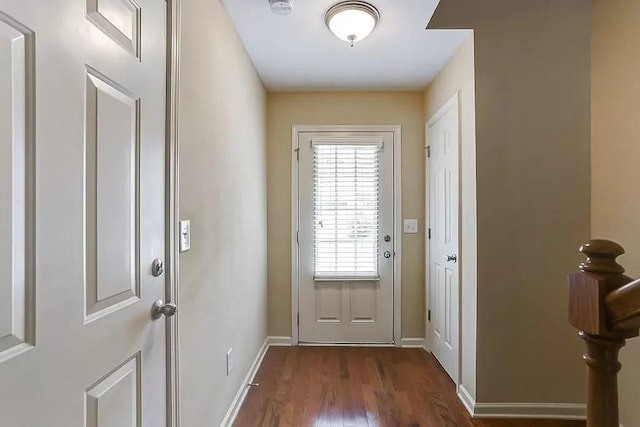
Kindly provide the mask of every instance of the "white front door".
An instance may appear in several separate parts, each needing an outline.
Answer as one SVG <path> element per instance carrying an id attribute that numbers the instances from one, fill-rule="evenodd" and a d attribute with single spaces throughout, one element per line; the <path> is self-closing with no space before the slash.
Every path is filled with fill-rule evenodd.
<path id="1" fill-rule="evenodd" d="M 305 343 L 393 343 L 394 196 L 393 191 L 394 132 L 303 132 L 298 134 L 299 160 L 299 252 L 299 341 Z"/>
<path id="2" fill-rule="evenodd" d="M 458 149 L 459 142 L 458 103 L 457 96 L 444 106 L 429 122 L 427 127 L 428 153 L 429 210 L 428 214 L 430 231 L 428 242 L 429 264 L 429 292 L 430 312 L 429 333 L 431 350 L 453 380 L 458 381 L 458 317 L 459 307 L 458 266 Z"/>
<path id="3" fill-rule="evenodd" d="M 166 2 L 162 0 L 0 0 L 0 425 L 10 427 L 158 427 L 166 425 L 165 319 L 151 320 L 151 304 L 165 295 L 165 275 L 152 274 L 152 261 L 163 258 L 165 241 L 164 230 L 165 68 Z"/>

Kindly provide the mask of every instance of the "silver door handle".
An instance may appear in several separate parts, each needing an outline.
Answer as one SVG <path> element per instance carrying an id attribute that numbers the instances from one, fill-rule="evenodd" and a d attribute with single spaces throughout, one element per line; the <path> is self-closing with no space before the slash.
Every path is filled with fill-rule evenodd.
<path id="1" fill-rule="evenodd" d="M 457 263 L 457 255 L 455 254 L 451 254 L 453 255 L 447 255 L 446 257 L 446 261 L 448 262 L 452 262 Z"/>
<path id="2" fill-rule="evenodd" d="M 177 308 L 176 304 L 172 303 L 165 303 L 160 298 L 153 303 L 151 311 L 153 320 L 156 320 L 163 316 L 169 317 L 173 316 L 177 312 Z"/>

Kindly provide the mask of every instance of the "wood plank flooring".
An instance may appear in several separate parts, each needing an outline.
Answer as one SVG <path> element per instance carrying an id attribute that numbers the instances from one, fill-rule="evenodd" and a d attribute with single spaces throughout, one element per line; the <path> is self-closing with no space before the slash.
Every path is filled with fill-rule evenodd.
<path id="1" fill-rule="evenodd" d="M 420 349 L 321 347 L 270 347 L 255 380 L 260 386 L 251 388 L 233 426 L 240 427 L 277 426 L 312 427 L 359 427 L 363 426 L 390 427 L 402 426 L 413 427 L 585 427 L 585 422 L 530 420 L 472 420 L 456 395 L 454 385 L 431 355 Z"/>

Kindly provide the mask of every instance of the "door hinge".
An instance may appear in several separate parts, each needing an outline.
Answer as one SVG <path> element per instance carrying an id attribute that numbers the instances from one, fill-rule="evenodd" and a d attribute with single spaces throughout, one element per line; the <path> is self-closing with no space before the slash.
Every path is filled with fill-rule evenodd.
<path id="1" fill-rule="evenodd" d="M 428 238 L 430 241 L 431 237 L 431 228 L 428 228 Z"/>
<path id="2" fill-rule="evenodd" d="M 430 323 L 431 319 L 431 311 L 429 308 L 428 313 L 428 320 Z"/>
<path id="3" fill-rule="evenodd" d="M 427 157 L 429 158 L 431 157 L 430 146 L 429 144 L 428 146 L 426 146 L 427 153 Z"/>
<path id="4" fill-rule="evenodd" d="M 301 149 L 297 148 L 294 150 L 296 154 L 296 160 L 299 161 L 299 156 L 300 150 Z"/>
<path id="5" fill-rule="evenodd" d="M 300 315 L 298 311 L 297 316 L 297 324 L 299 327 L 300 321 Z"/>
<path id="6" fill-rule="evenodd" d="M 299 244 L 299 231 L 296 231 L 296 243 Z"/>

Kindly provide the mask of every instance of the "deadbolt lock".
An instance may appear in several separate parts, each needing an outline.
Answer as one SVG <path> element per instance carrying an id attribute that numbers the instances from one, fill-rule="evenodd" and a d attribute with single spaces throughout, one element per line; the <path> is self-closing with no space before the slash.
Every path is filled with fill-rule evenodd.
<path id="1" fill-rule="evenodd" d="M 164 272 L 164 264 L 162 260 L 160 259 L 155 259 L 152 264 L 152 276 L 157 277 L 161 276 Z"/>

